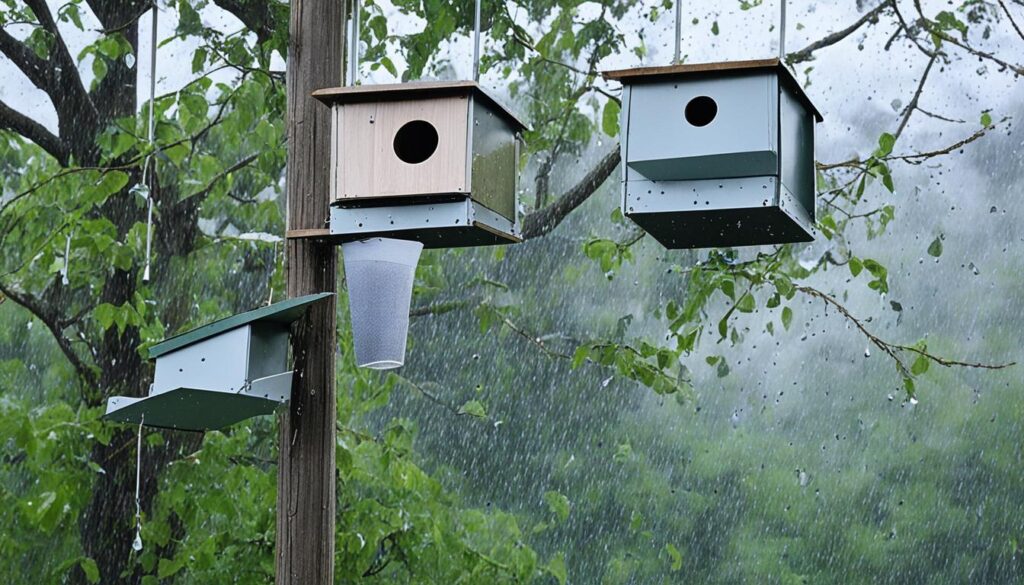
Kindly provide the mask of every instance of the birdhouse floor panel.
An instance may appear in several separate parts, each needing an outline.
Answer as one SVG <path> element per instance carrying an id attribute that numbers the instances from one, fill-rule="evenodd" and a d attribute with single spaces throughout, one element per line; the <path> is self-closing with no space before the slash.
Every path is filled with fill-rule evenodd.
<path id="1" fill-rule="evenodd" d="M 768 208 L 678 212 L 674 213 L 641 213 L 627 215 L 668 249 L 684 249 L 749 246 L 813 241 L 813 237 L 804 228 L 782 209 L 774 206 Z"/>
<path id="2" fill-rule="evenodd" d="M 518 242 L 518 226 L 506 218 L 465 196 L 461 201 L 410 205 L 364 207 L 356 208 L 332 206 L 331 211 L 330 240 L 339 243 L 377 237 L 384 237 L 413 240 L 423 242 L 425 248 L 441 248 L 509 244 Z"/>
<path id="3" fill-rule="evenodd" d="M 255 416 L 270 414 L 281 404 L 278 400 L 241 394 L 209 391 L 185 388 L 180 388 L 144 398 L 112 397 L 108 403 L 105 419 L 132 424 L 143 423 L 147 426 L 192 431 L 217 430 Z"/>

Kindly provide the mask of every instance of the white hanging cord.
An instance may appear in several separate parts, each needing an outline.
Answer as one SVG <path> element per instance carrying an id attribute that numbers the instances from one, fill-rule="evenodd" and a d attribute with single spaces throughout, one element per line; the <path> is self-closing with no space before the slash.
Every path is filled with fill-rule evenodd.
<path id="1" fill-rule="evenodd" d="M 682 7 L 681 9 L 682 0 L 675 0 L 675 34 L 674 53 L 673 64 L 679 64 L 681 59 L 681 29 Z"/>
<path id="2" fill-rule="evenodd" d="M 145 266 L 143 277 L 143 282 L 148 282 L 150 278 L 152 235 L 153 205 L 152 189 L 147 180 L 152 178 L 148 176 L 149 167 L 151 162 L 155 165 L 152 150 L 155 140 L 155 125 L 154 118 L 156 81 L 158 6 L 154 0 L 152 11 L 151 52 L 150 67 L 150 97 L 148 117 L 148 139 L 151 151 L 144 162 L 143 175 L 143 184 L 146 188 L 147 210 L 146 239 Z"/>
<path id="3" fill-rule="evenodd" d="M 67 235 L 63 269 L 61 271 L 61 277 L 62 285 L 66 286 L 69 284 L 69 280 L 68 276 L 70 259 L 70 251 L 72 235 L 70 231 Z"/>
<path id="4" fill-rule="evenodd" d="M 780 0 L 780 30 L 779 53 L 779 59 L 781 63 L 785 64 L 786 57 L 785 50 L 786 24 L 786 10 L 787 0 Z"/>
<path id="5" fill-rule="evenodd" d="M 135 485 L 135 503 L 136 507 L 135 522 L 136 534 L 131 548 L 136 552 L 142 551 L 143 545 L 141 535 L 141 509 L 140 494 L 141 476 L 142 432 L 144 420 L 144 414 L 140 420 L 138 429 L 137 442 L 136 482 Z"/>
<path id="6" fill-rule="evenodd" d="M 356 86 L 359 68 L 360 30 L 360 18 L 361 6 L 358 0 L 353 1 L 352 18 L 352 24 L 349 61 L 349 85 Z"/>
<path id="7" fill-rule="evenodd" d="M 479 81 L 480 71 L 480 51 L 481 29 L 481 0 L 475 0 L 474 7 L 474 27 L 473 31 L 474 37 L 473 68 L 473 81 Z"/>

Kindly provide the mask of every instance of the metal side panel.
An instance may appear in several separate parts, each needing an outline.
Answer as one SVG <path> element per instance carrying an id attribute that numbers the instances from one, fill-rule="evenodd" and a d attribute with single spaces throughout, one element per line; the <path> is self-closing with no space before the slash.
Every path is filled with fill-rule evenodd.
<path id="1" fill-rule="evenodd" d="M 213 392 L 188 388 L 177 388 L 144 398 L 110 397 L 104 419 L 113 421 L 182 430 L 199 431 L 220 429 L 255 416 L 270 414 L 281 404 L 279 400 L 234 393 Z"/>
<path id="2" fill-rule="evenodd" d="M 260 398 L 272 400 L 281 403 L 289 401 L 293 379 L 293 371 L 286 372 L 257 379 L 251 381 L 248 387 L 243 390 L 242 394 L 256 398 Z"/>
<path id="3" fill-rule="evenodd" d="M 777 205 L 777 178 L 770 176 L 746 178 L 714 180 L 680 181 L 662 181 L 634 180 L 626 183 L 626 213 L 651 213 L 759 208 Z"/>
<path id="4" fill-rule="evenodd" d="M 249 349 L 250 325 L 244 325 L 157 357 L 154 381 L 150 394 L 158 394 L 176 388 L 198 388 L 216 392 L 233 393 L 239 391 L 246 382 Z"/>
<path id="5" fill-rule="evenodd" d="M 281 323 L 267 322 L 256 322 L 251 325 L 246 380 L 252 380 L 281 374 L 287 371 L 287 356 L 289 345 L 289 326 Z"/>
<path id="6" fill-rule="evenodd" d="M 732 247 L 813 241 L 813 228 L 806 223 L 807 215 L 800 216 L 801 206 L 787 193 L 779 194 L 780 186 L 775 176 L 751 179 L 735 179 L 719 181 L 683 181 L 667 182 L 631 181 L 627 183 L 627 216 L 669 249 Z"/>
<path id="7" fill-rule="evenodd" d="M 420 241 L 428 248 L 444 248 L 514 243 L 519 241 L 519 226 L 482 205 L 467 198 L 457 201 L 410 204 L 390 206 L 347 208 L 331 207 L 330 235 L 337 241 L 343 242 L 375 237 L 390 237 Z"/>
<path id="8" fill-rule="evenodd" d="M 499 115 L 483 104 L 477 101 L 470 105 L 470 143 L 471 149 L 469 166 L 472 177 L 470 191 L 472 199 L 510 220 L 515 220 L 517 203 L 516 176 L 518 172 L 517 139 L 514 129 Z"/>

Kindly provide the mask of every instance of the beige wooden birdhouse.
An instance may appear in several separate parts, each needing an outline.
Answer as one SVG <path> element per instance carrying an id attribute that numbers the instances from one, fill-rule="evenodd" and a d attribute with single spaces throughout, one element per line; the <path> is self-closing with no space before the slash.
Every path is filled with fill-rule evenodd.
<path id="1" fill-rule="evenodd" d="M 519 241 L 518 200 L 519 135 L 527 126 L 474 81 L 454 81 L 341 87 L 316 91 L 313 96 L 332 107 L 331 199 L 330 238 L 342 242 L 378 237 L 418 240 L 429 248 L 505 244 Z"/>

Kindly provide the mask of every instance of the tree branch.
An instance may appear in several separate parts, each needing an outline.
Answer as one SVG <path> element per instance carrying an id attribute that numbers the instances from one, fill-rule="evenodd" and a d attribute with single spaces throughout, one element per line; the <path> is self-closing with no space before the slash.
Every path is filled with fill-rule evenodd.
<path id="1" fill-rule="evenodd" d="M 908 352 L 916 354 L 945 367 L 960 367 L 993 370 L 1004 369 L 1016 365 L 1016 362 L 996 364 L 963 361 L 945 358 L 932 354 L 921 348 L 888 342 L 880 338 L 867 329 L 863 322 L 851 314 L 848 309 L 832 296 L 810 286 L 795 286 L 796 290 L 807 295 L 821 300 L 828 306 L 832 306 L 846 319 L 850 322 L 874 345 L 895 361 L 898 368 L 903 376 L 909 378 L 914 377 L 898 355 L 902 352 Z"/>
<path id="2" fill-rule="evenodd" d="M 800 50 L 793 53 L 789 53 L 786 58 L 787 62 L 791 65 L 811 60 L 815 51 L 836 44 L 852 34 L 869 22 L 877 21 L 878 17 L 892 4 L 894 0 L 885 0 L 874 9 L 866 13 L 859 19 L 847 28 L 830 34 Z"/>
<path id="3" fill-rule="evenodd" d="M 59 137 L 53 134 L 43 126 L 0 101 L 0 130 L 6 130 L 14 132 L 31 141 L 50 154 L 63 166 L 68 165 L 69 153 L 67 147 Z"/>
<path id="4" fill-rule="evenodd" d="M 275 19 L 275 5 L 278 3 L 273 0 L 214 0 L 215 4 L 236 17 L 250 30 L 256 34 L 259 43 L 263 43 L 274 35 L 278 24 Z"/>
<path id="5" fill-rule="evenodd" d="M 93 388 L 97 387 L 97 380 L 94 372 L 74 351 L 70 340 L 63 333 L 58 324 L 58 319 L 49 312 L 45 311 L 38 301 L 27 294 L 20 293 L 6 286 L 0 281 L 0 293 L 13 301 L 27 310 L 44 323 L 53 336 L 59 347 L 80 377 Z"/>
<path id="6" fill-rule="evenodd" d="M 522 234 L 524 239 L 530 239 L 543 236 L 555 229 L 564 219 L 571 212 L 584 202 L 603 184 L 619 165 L 621 158 L 620 148 L 617 143 L 612 150 L 578 183 L 549 206 L 542 208 L 531 213 L 524 218 Z"/>

